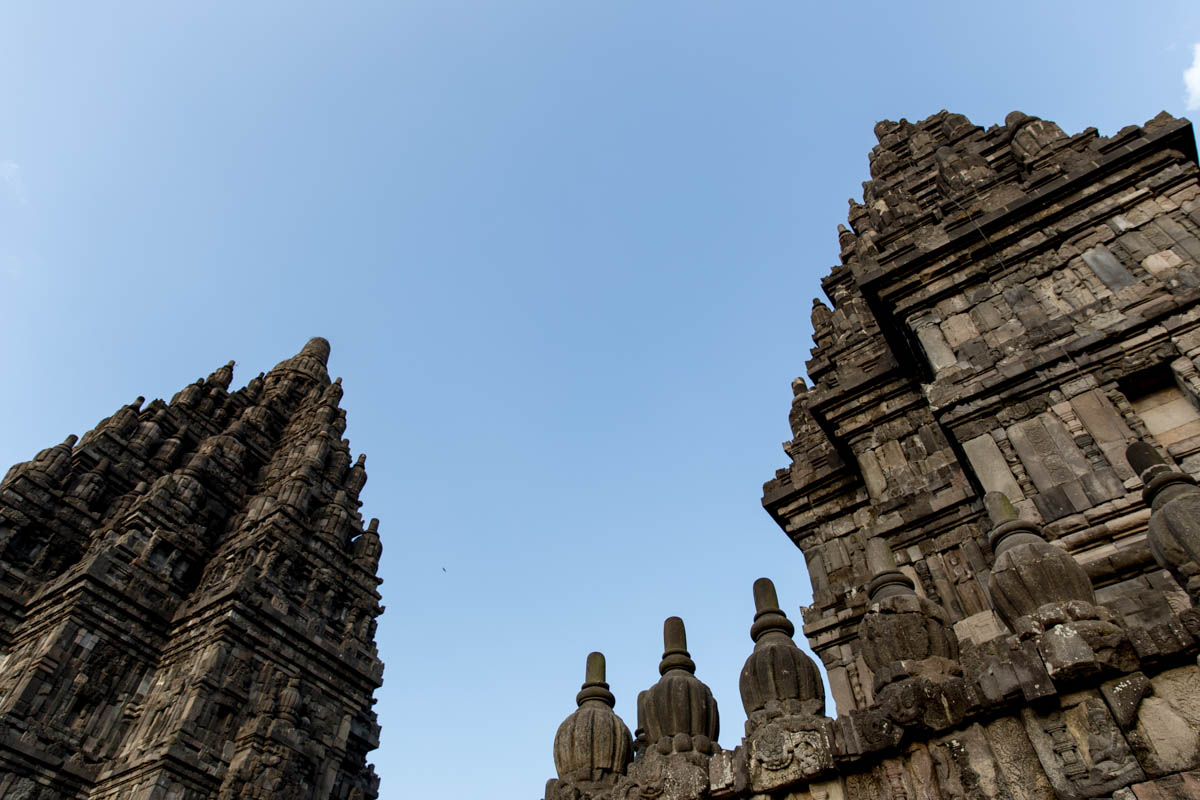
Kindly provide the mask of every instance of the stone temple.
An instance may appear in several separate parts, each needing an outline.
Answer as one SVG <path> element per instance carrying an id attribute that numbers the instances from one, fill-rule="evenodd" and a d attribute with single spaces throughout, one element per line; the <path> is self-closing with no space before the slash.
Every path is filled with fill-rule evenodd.
<path id="1" fill-rule="evenodd" d="M 359 497 L 366 480 L 363 457 L 351 464 L 340 380 L 331 383 L 327 370 L 329 343 L 317 337 L 291 358 L 231 393 L 232 362 L 180 392 L 168 403 L 137 398 L 77 440 L 75 436 L 12 468 L 0 483 L 0 798 L 117 800 L 368 799 L 378 794 L 378 780 L 365 755 L 379 744 L 372 696 L 383 671 L 373 642 L 379 606 L 377 568 L 381 547 L 376 519 L 363 529 Z"/>
<path id="2" fill-rule="evenodd" d="M 1162 800 L 1200 797 L 1200 296 L 1200 173 L 1191 123 L 1165 115 L 1101 138 L 1094 128 L 1069 136 L 1054 123 L 1015 112 L 986 131 L 959 114 L 942 112 L 918 123 L 880 122 L 862 203 L 850 202 L 849 227 L 839 229 L 840 261 L 822 282 L 830 304 L 815 300 L 809 380 L 794 382 L 788 465 L 765 484 L 762 505 L 805 556 L 814 602 L 802 611 L 803 634 L 825 668 L 837 710 L 828 707 L 815 661 L 798 648 L 772 581 L 761 578 L 746 596 L 752 647 L 739 680 L 746 725 L 720 746 L 717 706 L 688 654 L 682 619 L 666 620 L 660 678 L 639 695 L 634 733 L 613 712 L 601 653 L 589 655 L 577 709 L 563 721 L 552 743 L 557 777 L 547 782 L 545 800 L 959 800 Z"/>

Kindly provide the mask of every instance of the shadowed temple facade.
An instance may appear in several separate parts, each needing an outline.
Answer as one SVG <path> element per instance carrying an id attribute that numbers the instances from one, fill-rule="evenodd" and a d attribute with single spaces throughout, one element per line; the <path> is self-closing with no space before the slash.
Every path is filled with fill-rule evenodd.
<path id="1" fill-rule="evenodd" d="M 757 581 L 747 615 L 753 644 L 739 681 L 746 723 L 720 746 L 717 706 L 687 653 L 682 620 L 667 619 L 659 680 L 639 695 L 634 733 L 613 712 L 600 653 L 590 655 L 577 709 L 561 724 L 552 746 L 558 776 L 546 785 L 545 800 L 720 800 L 1077 800 L 1169 800 L 1200 797 L 1200 372 L 1200 174 L 1192 125 L 1164 114 L 1104 138 L 1093 128 L 1070 136 L 1053 123 L 1017 112 L 987 130 L 958 114 L 942 112 L 918 123 L 880 122 L 862 202 L 850 202 L 849 227 L 839 228 L 841 261 L 821 283 L 829 302 L 814 301 L 810 382 L 795 381 L 787 466 L 765 484 L 762 505 L 805 556 L 814 602 L 802 610 L 803 634 L 827 673 L 835 704 L 828 705 L 815 661 L 798 647 L 771 580 Z"/>
<path id="2" fill-rule="evenodd" d="M 181 800 L 257 798 L 364 800 L 377 797 L 378 780 L 365 755 L 379 744 L 372 694 L 381 685 L 383 668 L 374 645 L 375 617 L 382 612 L 376 574 L 381 547 L 376 519 L 364 528 L 358 496 L 366 481 L 363 457 L 351 463 L 341 385 L 328 376 L 329 343 L 316 337 L 296 355 L 232 393 L 233 362 L 180 391 L 170 402 L 136 400 L 80 438 L 73 437 L 12 468 L 0 483 L 0 797 L 27 800 Z"/>

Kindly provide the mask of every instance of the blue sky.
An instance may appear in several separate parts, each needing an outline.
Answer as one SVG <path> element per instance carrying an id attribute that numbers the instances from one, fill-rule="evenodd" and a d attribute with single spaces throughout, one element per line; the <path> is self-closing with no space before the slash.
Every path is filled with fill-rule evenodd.
<path id="1" fill-rule="evenodd" d="M 791 382 L 808 359 L 810 302 L 837 253 L 836 228 L 864 178 L 876 120 L 924 117 L 945 107 L 990 126 L 1016 108 L 1057 121 L 1070 133 L 1095 125 L 1105 135 L 1163 111 L 1187 115 L 1184 75 L 1199 54 L 1200 18 L 1193 3 L 1045 3 L 811 4 L 795 2 L 440 2 L 366 4 L 3 4 L 0 16 L 0 392 L 0 470 L 90 426 L 139 394 L 164 398 L 233 357 L 239 386 L 321 334 L 332 341 L 331 374 L 343 376 L 353 450 L 369 454 L 364 513 L 382 518 L 385 615 L 378 630 L 387 681 L 380 692 L 382 796 L 540 797 L 557 725 L 573 708 L 588 650 L 606 651 L 617 710 L 633 727 L 635 693 L 656 681 L 663 618 L 682 615 L 699 676 L 712 687 L 724 714 L 722 745 L 737 745 L 744 717 L 735 687 L 750 645 L 751 581 L 770 575 L 790 616 L 809 599 L 803 559 L 759 507 L 761 484 L 783 465 Z M 1193 102 L 1200 106 L 1200 68 L 1193 69 Z"/>

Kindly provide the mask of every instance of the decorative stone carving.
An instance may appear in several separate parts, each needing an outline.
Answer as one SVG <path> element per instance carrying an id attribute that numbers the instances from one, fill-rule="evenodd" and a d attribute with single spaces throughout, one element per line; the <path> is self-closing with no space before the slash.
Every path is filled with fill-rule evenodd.
<path id="1" fill-rule="evenodd" d="M 994 527 L 989 535 L 996 558 L 989 583 L 993 607 L 1011 629 L 1021 638 L 1033 637 L 1050 676 L 1056 680 L 1068 680 L 1090 673 L 1134 670 L 1136 663 L 1129 641 L 1110 611 L 1095 602 L 1095 594 L 1086 572 L 1070 554 L 1046 541 L 1040 527 L 1017 517 L 1015 509 L 1002 493 L 990 492 L 984 499 Z"/>
<path id="2" fill-rule="evenodd" d="M 1135 442 L 1128 447 L 1126 454 L 1128 461 L 1144 483 L 1143 496 L 1151 511 L 1148 534 L 1149 549 L 1157 562 L 1170 573 L 1188 593 L 1194 604 L 1200 604 L 1200 489 L 1195 478 L 1170 467 L 1154 449 L 1144 442 Z"/>
<path id="3" fill-rule="evenodd" d="M 754 582 L 753 591 L 756 613 L 750 635 L 755 644 L 754 650 L 745 663 L 739 682 L 740 693 L 748 719 L 747 730 L 774 717 L 803 715 L 818 716 L 824 715 L 824 687 L 818 670 L 812 659 L 800 650 L 793 641 L 794 625 L 779 608 L 776 590 L 770 578 L 760 578 Z"/>
<path id="4" fill-rule="evenodd" d="M 695 751 L 702 754 L 712 754 L 719 730 L 719 720 L 716 702 L 707 686 L 694 676 L 696 666 L 686 648 L 686 634 L 683 621 L 678 617 L 669 617 L 664 623 L 664 652 L 659 667 L 661 679 L 638 698 L 639 718 L 643 718 L 648 743 L 661 754 Z"/>
<path id="5" fill-rule="evenodd" d="M 943 607 L 915 594 L 913 581 L 897 569 L 890 548 L 882 538 L 872 538 L 867 545 L 868 565 L 874 575 L 868 587 L 870 605 L 859 626 L 863 657 L 873 672 L 876 703 L 890 721 L 899 725 L 941 729 L 956 723 L 974 703 L 961 679 L 962 671 L 958 662 L 958 641 Z"/>
<path id="6" fill-rule="evenodd" d="M 1019 111 L 1012 111 L 1005 119 L 1013 155 L 1018 162 L 1027 167 L 1033 166 L 1054 150 L 1056 144 L 1067 138 L 1059 126 L 1052 122 L 1026 115 Z"/>
<path id="7" fill-rule="evenodd" d="M 378 795 L 378 780 L 366 757 L 379 740 L 371 696 L 383 670 L 373 649 L 374 619 L 381 611 L 375 574 L 381 547 L 376 523 L 366 532 L 349 496 L 365 483 L 365 469 L 326 477 L 319 469 L 345 429 L 338 388 L 324 371 L 329 343 L 318 339 L 245 389 L 230 392 L 232 361 L 180 392 L 169 406 L 159 400 L 125 406 L 78 441 L 72 437 L 12 471 L 0 487 L 0 797 L 17 796 L 6 775 L 32 775 L 45 800 L 78 796 L 106 800 L 163 785 L 178 799 L 227 798 L 367 800 Z M 306 514 L 336 502 L 343 513 L 334 517 Z M 352 621 L 354 630 L 338 644 L 344 627 Z"/>
<path id="8" fill-rule="evenodd" d="M 1103 700 L 1089 692 L 1064 699 L 1061 709 L 1040 713 L 1028 708 L 1023 713 L 1027 733 L 1058 798 L 1069 800 L 1109 796 L 1118 789 L 1144 779 L 1144 773 L 1133 756 Z"/>
<path id="9" fill-rule="evenodd" d="M 682 619 L 670 616 L 664 623 L 664 654 L 659 668 L 661 679 L 654 685 L 638 695 L 637 757 L 629 767 L 627 776 L 618 780 L 612 794 L 613 800 L 630 800 L 661 797 L 665 800 L 698 800 L 709 795 L 711 757 L 721 749 L 716 741 L 719 728 L 717 706 L 710 690 L 694 676 L 695 665 L 686 649 L 686 636 Z"/>
<path id="10" fill-rule="evenodd" d="M 779 608 L 775 587 L 768 578 L 759 578 L 753 588 L 756 613 L 750 633 L 756 645 L 742 670 L 739 686 L 748 719 L 746 724 L 745 757 L 748 761 L 749 784 L 755 791 L 767 792 L 786 785 L 820 776 L 833 768 L 833 729 L 831 721 L 824 717 L 824 691 L 820 676 L 813 661 L 797 647 L 792 639 L 795 628 Z"/>
<path id="11" fill-rule="evenodd" d="M 989 579 L 989 589 L 994 609 L 1011 629 L 1018 632 L 1022 630 L 1021 620 L 1035 616 L 1044 605 L 1064 609 L 1072 603 L 1074 611 L 1060 614 L 1065 617 L 1095 618 L 1095 594 L 1087 574 L 1071 556 L 1062 549 L 1047 542 L 1040 525 L 1020 519 L 1008 498 L 999 492 L 989 492 L 984 500 L 992 525 L 988 540 L 996 557 Z M 1047 610 L 1053 616 L 1059 612 Z"/>
<path id="12" fill-rule="evenodd" d="M 935 160 L 937 164 L 939 185 L 947 195 L 969 195 L 997 180 L 998 176 L 983 157 L 976 153 L 958 150 L 946 146 L 936 149 Z"/>
<path id="13" fill-rule="evenodd" d="M 955 662 L 958 657 L 958 641 L 945 610 L 934 603 L 915 594 L 913 581 L 896 568 L 892 553 L 883 539 L 873 538 L 867 544 L 868 565 L 874 577 L 868 586 L 869 607 L 860 624 L 859 631 L 864 659 L 875 675 L 875 691 L 879 691 L 890 682 L 915 675 L 940 677 L 961 674 L 961 670 Z"/>
<path id="14" fill-rule="evenodd" d="M 1147 471 L 1149 512 L 1136 496 L 1143 486 L 1121 455 L 1136 432 L 1158 435 L 1183 472 L 1200 472 L 1197 428 L 1176 425 L 1154 394 L 1172 378 L 1190 393 L 1200 381 L 1180 356 L 1200 358 L 1200 179 L 1191 124 L 1165 115 L 1103 139 L 1092 129 L 1067 137 L 1054 124 L 1017 114 L 985 130 L 959 115 L 940 112 L 921 122 L 881 122 L 861 203 L 850 201 L 850 231 L 838 230 L 839 261 L 821 283 L 829 302 L 812 307 L 815 347 L 804 378 L 794 380 L 786 465 L 764 485 L 763 506 L 803 553 L 814 592 L 803 623 L 840 706 L 835 721 L 793 711 L 813 709 L 788 625 L 773 596 L 756 590 L 755 649 L 742 676 L 748 735 L 737 746 L 708 755 L 674 746 L 648 690 L 639 701 L 638 755 L 604 800 L 1060 800 L 1067 798 L 1150 800 L 1200 797 L 1200 720 L 1194 687 L 1200 685 L 1200 609 L 1183 604 L 1149 550 L 1160 546 L 1164 563 L 1187 585 L 1200 577 L 1200 551 L 1190 544 L 1189 480 Z M 708 695 L 680 683 L 678 695 L 706 709 Z M 1004 633 L 986 601 L 984 586 L 1015 635 Z M 980 490 L 1006 487 L 1018 506 Z"/>
<path id="15" fill-rule="evenodd" d="M 554 760 L 560 781 L 570 781 L 582 790 L 614 785 L 617 776 L 624 773 L 632 757 L 632 737 L 626 725 L 612 710 L 615 700 L 605 680 L 605 660 L 602 653 L 594 652 L 587 656 L 585 681 L 576 698 L 578 709 L 564 720 L 556 734 L 554 744 Z"/>

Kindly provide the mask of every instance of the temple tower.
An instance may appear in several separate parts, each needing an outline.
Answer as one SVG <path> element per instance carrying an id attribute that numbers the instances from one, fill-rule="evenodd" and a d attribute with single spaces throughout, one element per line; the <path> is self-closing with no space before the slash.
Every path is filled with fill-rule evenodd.
<path id="1" fill-rule="evenodd" d="M 815 600 L 804 614 L 804 631 L 825 665 L 839 712 L 869 707 L 877 681 L 859 640 L 859 624 L 870 603 L 868 541 L 882 539 L 919 593 L 948 613 L 968 663 L 980 659 L 979 647 L 1006 630 L 990 606 L 988 584 L 993 558 L 983 500 L 989 490 L 1005 493 L 1017 512 L 1076 558 L 1095 588 L 1096 600 L 1130 625 L 1157 625 L 1188 604 L 1182 589 L 1156 563 L 1146 538 L 1149 510 L 1141 499 L 1142 482 L 1123 455 L 1128 444 L 1142 438 L 1185 473 L 1200 473 L 1200 208 L 1195 140 L 1190 123 L 1164 115 L 1106 138 L 1092 128 L 1070 137 L 1053 123 L 1015 112 L 987 131 L 958 114 L 942 112 L 918 123 L 880 122 L 862 203 L 850 202 L 849 229 L 840 229 L 841 261 L 822 282 L 830 304 L 814 300 L 811 387 L 797 379 L 790 420 L 794 438 L 783 446 L 793 462 L 764 486 L 763 505 L 805 555 Z"/>
<path id="2" fill-rule="evenodd" d="M 77 440 L 74 436 L 10 470 L 0 485 L 0 796 L 48 798 L 375 798 L 379 782 L 365 755 L 379 743 L 372 696 L 383 671 L 374 645 L 375 619 L 382 611 L 376 574 L 381 548 L 377 520 L 364 528 L 358 496 L 366 480 L 362 456 L 352 465 L 339 381 L 328 376 L 329 343 L 315 337 L 296 355 L 232 393 L 233 361 L 176 394 L 169 403 L 138 398 Z"/>
<path id="3" fill-rule="evenodd" d="M 1191 126 L 1165 115 L 1106 139 L 1089 130 L 1070 138 L 1053 124 L 1017 113 L 987 131 L 944 111 L 920 123 L 881 123 L 863 203 L 850 205 L 852 230 L 841 230 L 842 262 L 823 283 L 833 306 L 814 304 L 813 388 L 796 381 L 788 468 L 765 486 L 764 505 L 806 556 L 814 597 L 804 612 L 806 638 L 826 665 L 837 708 L 828 716 L 817 666 L 798 647 L 773 581 L 761 578 L 753 588 L 752 650 L 738 682 L 746 714 L 745 735 L 717 743 L 716 708 L 706 687 L 693 678 L 679 620 L 669 620 L 662 682 L 639 699 L 639 729 L 633 762 L 607 771 L 603 786 L 563 769 L 547 787 L 546 800 L 1085 800 L 1189 800 L 1200 796 L 1200 380 L 1200 178 Z"/>

